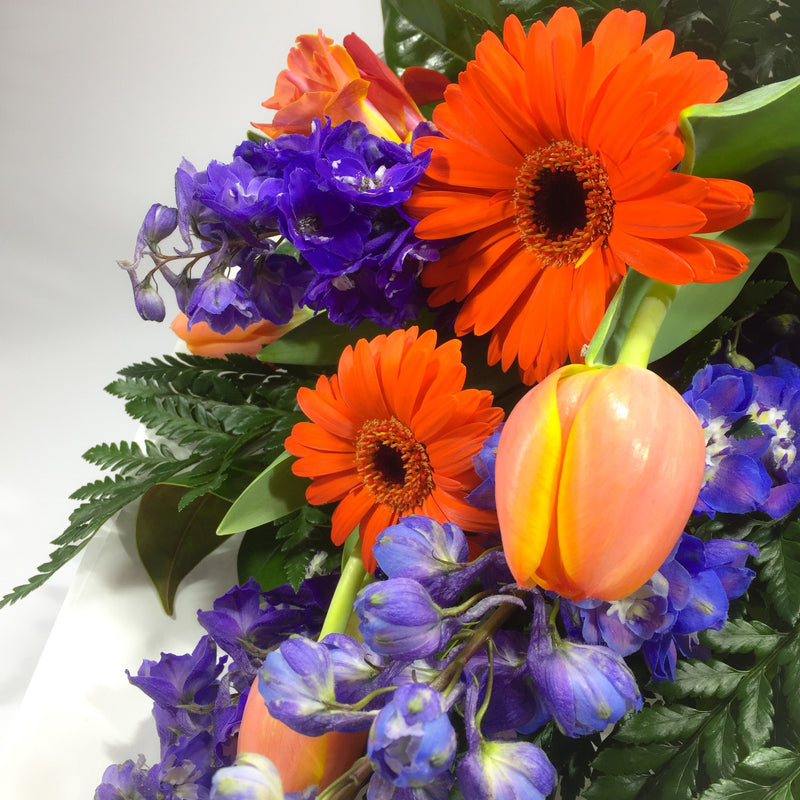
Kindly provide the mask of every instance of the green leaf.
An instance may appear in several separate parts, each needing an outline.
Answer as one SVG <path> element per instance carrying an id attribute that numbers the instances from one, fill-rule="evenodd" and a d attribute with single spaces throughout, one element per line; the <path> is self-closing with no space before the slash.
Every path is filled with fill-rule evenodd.
<path id="1" fill-rule="evenodd" d="M 237 556 L 237 574 L 240 585 L 253 577 L 265 592 L 286 582 L 286 575 L 284 567 L 284 559 L 280 544 L 264 530 L 272 526 L 262 526 L 253 530 L 248 531 L 242 539 Z"/>
<path id="2" fill-rule="evenodd" d="M 707 719 L 710 712 L 700 710 L 687 706 L 653 706 L 645 708 L 626 719 L 622 726 L 614 735 L 617 740 L 625 743 L 638 744 L 647 744 L 653 742 L 669 742 L 677 738 L 686 738 L 697 732 Z"/>
<path id="3" fill-rule="evenodd" d="M 609 747 L 600 750 L 593 762 L 593 767 L 609 775 L 619 775 L 646 774 L 650 771 L 658 769 L 677 753 L 678 746 L 672 743 L 655 743 L 625 747 Z"/>
<path id="4" fill-rule="evenodd" d="M 793 521 L 770 528 L 763 528 L 753 533 L 752 540 L 759 546 L 760 554 L 755 561 L 761 578 L 765 583 L 771 601 L 775 609 L 786 622 L 794 625 L 800 618 L 800 523 Z"/>
<path id="5" fill-rule="evenodd" d="M 719 283 L 692 283 L 680 286 L 656 337 L 651 354 L 651 362 L 661 358 L 696 335 L 727 309 L 736 298 L 765 256 L 783 241 L 789 229 L 791 217 L 791 207 L 786 197 L 775 193 L 756 194 L 756 201 L 750 218 L 735 228 L 726 231 L 713 238 L 740 249 L 750 260 L 747 270 L 735 278 Z"/>
<path id="6" fill-rule="evenodd" d="M 292 458 L 288 452 L 284 452 L 256 477 L 235 501 L 220 523 L 217 531 L 218 535 L 223 536 L 249 530 L 278 519 L 295 510 L 305 503 L 305 489 L 308 484 L 308 480 L 295 476 L 291 469 Z"/>
<path id="7" fill-rule="evenodd" d="M 720 631 L 710 630 L 705 631 L 701 639 L 717 653 L 739 653 L 752 652 L 760 656 L 766 655 L 776 649 L 785 638 L 785 634 L 778 633 L 768 625 L 757 620 L 749 621 L 742 619 L 729 619 Z"/>
<path id="8" fill-rule="evenodd" d="M 681 660 L 678 664 L 674 681 L 670 683 L 665 683 L 662 688 L 664 693 L 671 697 L 684 697 L 690 695 L 702 697 L 725 697 L 734 692 L 742 681 L 746 674 L 720 661 Z"/>
<path id="9" fill-rule="evenodd" d="M 582 796 L 588 800 L 608 800 L 612 798 L 616 800 L 636 800 L 640 795 L 640 791 L 648 779 L 648 775 L 629 774 L 627 775 L 602 775 L 592 781 L 591 785 L 584 791 Z"/>
<path id="10" fill-rule="evenodd" d="M 757 422 L 753 419 L 751 415 L 747 414 L 731 423 L 730 427 L 726 434 L 727 437 L 736 440 L 745 440 L 765 435 L 764 434 Z"/>
<path id="11" fill-rule="evenodd" d="M 768 740 L 773 728 L 774 708 L 772 702 L 772 686 L 762 671 L 756 671 L 743 681 L 737 690 L 737 697 L 739 710 L 738 723 L 739 736 L 747 752 L 751 752 L 763 746 Z"/>
<path id="12" fill-rule="evenodd" d="M 733 773 L 738 760 L 738 745 L 736 724 L 733 717 L 727 710 L 723 710 L 711 720 L 701 733 L 701 752 L 703 764 L 710 780 L 715 781 L 729 776 Z"/>
<path id="13" fill-rule="evenodd" d="M 701 800 L 776 800 L 783 798 L 790 800 L 793 796 L 791 789 L 800 777 L 800 755 L 783 747 L 766 747 L 755 751 L 737 766 L 733 778 L 719 781 L 702 793 Z"/>
<path id="14" fill-rule="evenodd" d="M 453 80 L 473 57 L 476 41 L 472 27 L 465 24 L 465 17 L 451 0 L 443 0 L 433 3 L 428 0 L 381 0 L 384 23 L 384 57 L 389 66 L 398 73 L 410 66 L 418 66 L 438 70 Z"/>
<path id="15" fill-rule="evenodd" d="M 679 750 L 675 757 L 671 760 L 648 781 L 647 790 L 647 796 L 674 800 L 689 800 L 693 793 L 696 785 L 696 775 L 699 764 L 699 743 L 696 739 L 689 742 Z"/>
<path id="16" fill-rule="evenodd" d="M 800 140 L 797 135 L 797 121 L 800 116 L 800 76 L 752 90 L 722 103 L 695 105 L 681 113 L 680 128 L 686 143 L 684 170 L 703 176 L 745 180 L 756 190 L 780 189 L 785 186 L 785 177 L 800 174 Z"/>
<path id="17" fill-rule="evenodd" d="M 318 314 L 282 336 L 274 342 L 263 347 L 258 354 L 258 360 L 274 364 L 331 366 L 337 364 L 342 352 L 347 345 L 353 345 L 361 338 L 371 339 L 386 331 L 372 322 L 362 322 L 354 328 L 333 324 L 326 314 Z"/>
<path id="18" fill-rule="evenodd" d="M 216 527 L 230 506 L 228 501 L 209 493 L 184 510 L 179 510 L 180 499 L 187 491 L 185 487 L 169 484 L 159 484 L 152 487 L 142 496 L 136 522 L 136 544 L 141 560 L 157 591 L 167 614 L 173 614 L 174 598 L 179 584 L 199 562 L 222 542 L 216 535 Z"/>

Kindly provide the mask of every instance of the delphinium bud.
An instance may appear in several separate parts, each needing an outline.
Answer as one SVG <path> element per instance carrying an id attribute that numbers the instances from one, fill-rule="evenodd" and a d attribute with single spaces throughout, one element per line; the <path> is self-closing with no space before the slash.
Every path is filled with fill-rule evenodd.
<path id="1" fill-rule="evenodd" d="M 277 769 L 267 757 L 254 753 L 239 753 L 233 765 L 217 770 L 212 779 L 210 800 L 284 800 L 284 795 L 280 776 Z"/>

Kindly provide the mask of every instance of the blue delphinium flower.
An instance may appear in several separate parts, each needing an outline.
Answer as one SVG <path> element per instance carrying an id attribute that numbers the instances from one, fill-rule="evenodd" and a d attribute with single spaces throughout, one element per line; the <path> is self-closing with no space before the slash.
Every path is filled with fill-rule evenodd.
<path id="1" fill-rule="evenodd" d="M 306 735 L 314 736 L 333 731 L 354 731 L 365 730 L 371 723 L 374 713 L 351 710 L 347 705 L 338 701 L 336 695 L 333 658 L 327 645 L 304 637 L 293 637 L 268 654 L 259 673 L 258 687 L 271 715 L 295 730 Z"/>
<path id="2" fill-rule="evenodd" d="M 213 160 L 203 171 L 184 160 L 175 174 L 176 209 L 155 204 L 148 212 L 136 241 L 134 263 L 120 262 L 130 275 L 138 312 L 147 319 L 163 319 L 162 304 L 152 277 L 159 270 L 175 291 L 179 307 L 189 318 L 189 325 L 202 320 L 220 334 L 264 319 L 284 325 L 299 304 L 327 312 L 334 323 L 352 325 L 368 319 L 384 327 L 397 327 L 418 316 L 426 297 L 419 280 L 423 264 L 438 258 L 437 245 L 413 236 L 414 222 L 400 208 L 428 165 L 428 154 L 413 156 L 409 145 L 385 141 L 370 133 L 361 122 L 348 122 L 335 126 L 317 121 L 308 136 L 293 134 L 258 143 L 247 141 L 237 147 L 229 164 Z M 187 261 L 185 268 L 175 273 L 176 256 L 161 253 L 160 246 L 176 228 L 186 248 L 175 252 Z M 277 236 L 282 235 L 298 250 L 298 258 L 275 254 Z M 156 267 L 140 281 L 136 271 L 144 255 L 152 260 Z M 201 260 L 205 264 L 201 277 L 190 274 Z"/>
<path id="3" fill-rule="evenodd" d="M 393 658 L 411 660 L 433 655 L 443 648 L 458 624 L 445 618 L 441 608 L 435 603 L 422 585 L 412 579 L 400 577 L 370 584 L 357 597 L 354 606 L 359 618 L 359 630 L 365 641 L 376 653 Z"/>
<path id="4" fill-rule="evenodd" d="M 389 701 L 378 714 L 370 729 L 367 747 L 367 754 L 378 776 L 395 787 L 404 788 L 425 787 L 431 784 L 450 782 L 450 769 L 456 753 L 456 735 L 448 715 L 444 696 L 425 684 L 407 683 L 397 688 Z M 374 797 L 379 788 L 376 780 L 376 789 L 367 797 Z"/>
<path id="5" fill-rule="evenodd" d="M 409 578 L 423 586 L 437 603 L 448 606 L 475 579 L 483 580 L 489 589 L 513 581 L 501 551 L 488 552 L 469 563 L 469 550 L 466 537 L 458 526 L 449 522 L 441 523 L 421 515 L 408 515 L 394 525 L 387 527 L 378 537 L 373 552 L 382 571 L 390 578 Z"/>
<path id="6" fill-rule="evenodd" d="M 215 646 L 208 636 L 203 636 L 191 654 L 180 655 L 162 654 L 160 661 L 144 660 L 136 676 L 126 671 L 131 682 L 154 700 L 154 712 L 163 748 L 176 742 L 179 734 L 190 735 L 208 728 L 212 723 L 211 713 L 219 688 L 218 678 L 227 659 L 227 655 L 217 659 Z"/>
<path id="7" fill-rule="evenodd" d="M 562 732 L 571 738 L 604 730 L 609 724 L 619 721 L 627 712 L 641 708 L 642 700 L 634 676 L 620 655 L 607 646 L 582 644 L 556 638 L 547 623 L 543 597 L 535 593 L 534 601 L 533 625 L 528 656 L 528 667 L 545 707 Z"/>
<path id="8" fill-rule="evenodd" d="M 703 427 L 706 441 L 706 468 L 695 512 L 706 512 L 712 519 L 716 512 L 745 513 L 756 510 L 768 499 L 771 482 L 768 474 L 760 460 L 768 445 L 768 439 L 764 435 L 741 438 L 731 435 L 731 427 L 748 414 L 756 393 L 752 374 L 725 364 L 707 366 L 693 377 L 692 384 L 683 397 L 697 415 Z"/>
<path id="9" fill-rule="evenodd" d="M 481 733 L 482 718 L 477 718 L 478 688 L 472 683 L 467 685 L 465 708 L 465 720 L 468 751 L 458 762 L 456 772 L 460 790 L 465 800 L 522 800 L 543 800 L 555 789 L 556 771 L 541 748 L 528 741 L 508 740 L 487 740 Z"/>
<path id="10" fill-rule="evenodd" d="M 473 463 L 477 474 L 482 480 L 481 484 L 467 495 L 467 501 L 477 508 L 490 509 L 496 508 L 495 493 L 495 465 L 498 446 L 503 427 L 501 423 L 491 436 L 485 441 L 477 455 L 473 456 Z"/>
<path id="11" fill-rule="evenodd" d="M 243 753 L 238 755 L 234 763 L 217 771 L 212 780 L 210 800 L 285 800 L 280 774 L 274 764 L 263 755 L 254 753 Z"/>
<path id="12" fill-rule="evenodd" d="M 800 463 L 796 459 L 800 418 L 800 368 L 790 362 L 776 358 L 769 364 L 750 372 L 723 364 L 708 366 L 696 374 L 684 398 L 697 414 L 704 428 L 706 437 L 706 470 L 695 512 L 706 512 L 712 519 L 716 512 L 743 513 L 758 510 L 777 518 L 785 515 L 800 502 Z M 750 427 L 740 430 L 748 422 L 752 423 Z"/>

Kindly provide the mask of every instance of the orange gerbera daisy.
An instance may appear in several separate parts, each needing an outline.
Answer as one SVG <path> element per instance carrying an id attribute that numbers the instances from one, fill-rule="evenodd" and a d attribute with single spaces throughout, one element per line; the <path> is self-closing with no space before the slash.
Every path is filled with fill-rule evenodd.
<path id="1" fill-rule="evenodd" d="M 685 153 L 677 125 L 680 112 L 691 104 L 715 102 L 726 89 L 727 78 L 715 63 L 685 52 L 671 57 L 674 34 L 662 30 L 643 42 L 646 17 L 640 12 L 611 11 L 601 22 L 590 42 L 584 45 L 576 11 L 562 7 L 547 24 L 535 23 L 526 35 L 516 16 L 506 19 L 502 43 L 491 31 L 483 36 L 474 59 L 445 94 L 445 102 L 436 108 L 433 119 L 443 137 L 420 137 L 414 150 L 432 150 L 432 164 L 406 207 L 419 221 L 415 234 L 429 240 L 467 235 L 423 270 L 422 282 L 432 289 L 431 304 L 462 303 L 456 319 L 456 334 L 491 332 L 489 359 L 507 369 L 516 358 L 527 382 L 540 380 L 568 359 L 579 361 L 628 265 L 657 280 L 674 283 L 723 281 L 742 272 L 748 259 L 737 249 L 693 234 L 722 230 L 746 220 L 754 200 L 750 188 L 741 183 L 672 172 Z"/>
<path id="2" fill-rule="evenodd" d="M 343 351 L 336 376 L 320 376 L 314 389 L 300 388 L 297 403 L 312 422 L 297 422 L 286 442 L 286 449 L 298 458 L 292 468 L 295 474 L 313 479 L 305 494 L 310 503 L 319 504 L 340 501 L 332 517 L 332 540 L 339 545 L 359 526 L 365 565 L 371 572 L 376 565 L 371 548 L 380 532 L 406 514 L 422 513 L 441 522 L 451 521 L 471 532 L 497 531 L 496 512 L 474 508 L 466 502 L 466 495 L 480 483 L 471 461 L 502 419 L 503 410 L 493 406 L 491 392 L 463 388 L 466 372 L 460 357 L 460 341 L 450 340 L 438 347 L 436 333 L 428 330 L 419 336 L 417 327 L 360 341 Z"/>

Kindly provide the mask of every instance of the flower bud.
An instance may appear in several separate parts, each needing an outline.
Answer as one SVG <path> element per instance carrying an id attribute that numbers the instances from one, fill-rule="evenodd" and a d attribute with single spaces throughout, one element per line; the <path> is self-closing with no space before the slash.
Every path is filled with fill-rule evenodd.
<path id="1" fill-rule="evenodd" d="M 265 756 L 255 753 L 239 753 L 233 765 L 220 769 L 213 775 L 210 800 L 284 800 L 284 794 L 279 773 L 274 764 Z"/>
<path id="2" fill-rule="evenodd" d="M 429 657 L 443 648 L 455 624 L 444 619 L 441 608 L 435 604 L 426 590 L 417 582 L 409 578 L 394 578 L 367 586 L 359 595 L 354 606 L 359 618 L 359 629 L 365 641 L 376 653 L 393 658 L 411 659 Z"/>
<path id="3" fill-rule="evenodd" d="M 508 565 L 520 586 L 538 585 L 575 601 L 590 598 L 613 600 L 629 595 L 653 575 L 674 546 L 694 506 L 703 476 L 705 457 L 703 430 L 695 415 L 677 392 L 653 372 L 624 363 L 610 367 L 564 366 L 528 392 L 510 414 L 502 432 L 496 460 L 496 493 L 498 518 Z"/>
<path id="4" fill-rule="evenodd" d="M 368 731 L 350 733 L 334 731 L 318 736 L 306 736 L 293 730 L 270 714 L 265 703 L 258 690 L 258 677 L 253 682 L 245 707 L 239 731 L 237 747 L 239 753 L 258 753 L 269 758 L 279 771 L 284 792 L 301 792 L 315 784 L 322 790 L 349 769 L 356 759 L 364 754 Z"/>

